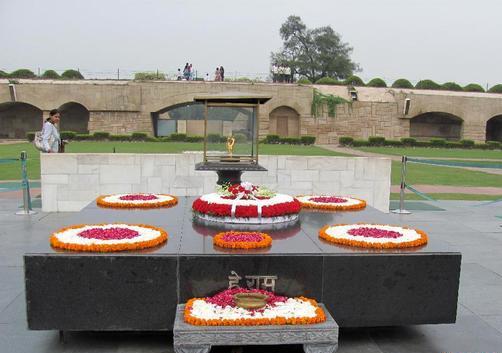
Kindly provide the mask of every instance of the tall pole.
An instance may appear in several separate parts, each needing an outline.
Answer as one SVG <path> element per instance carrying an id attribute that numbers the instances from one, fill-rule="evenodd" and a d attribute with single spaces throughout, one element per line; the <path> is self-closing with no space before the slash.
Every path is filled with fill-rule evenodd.
<path id="1" fill-rule="evenodd" d="M 401 177 L 400 190 L 400 194 L 399 209 L 396 209 L 392 211 L 392 213 L 401 214 L 410 214 L 411 212 L 406 210 L 404 207 L 404 203 L 406 184 L 406 174 L 407 160 L 407 156 L 402 156 L 402 158 L 401 163 L 402 161 L 401 170 Z"/>
<path id="2" fill-rule="evenodd" d="M 22 179 L 23 199 L 23 210 L 16 212 L 17 215 L 25 215 L 36 214 L 36 212 L 31 209 L 31 200 L 29 187 L 29 183 L 27 173 L 27 167 L 26 163 L 27 159 L 27 155 L 26 151 L 22 151 L 20 156 L 21 164 Z"/>

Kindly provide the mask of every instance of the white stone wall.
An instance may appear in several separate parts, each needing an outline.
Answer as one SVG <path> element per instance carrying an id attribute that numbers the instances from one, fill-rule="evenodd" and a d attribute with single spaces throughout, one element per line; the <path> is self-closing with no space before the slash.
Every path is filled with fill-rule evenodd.
<path id="1" fill-rule="evenodd" d="M 67 153 L 63 154 L 41 154 L 42 209 L 47 212 L 79 211 L 99 195 L 114 193 L 146 192 L 167 193 L 179 196 L 195 196 L 214 191 L 217 178 L 216 173 L 211 171 L 203 172 L 194 170 L 195 163 L 202 161 L 202 153 L 164 154 L 78 154 Z M 243 180 L 267 186 L 276 191 L 293 195 L 304 194 L 334 194 L 358 197 L 366 200 L 368 204 L 384 212 L 388 212 L 390 187 L 391 160 L 383 158 L 308 156 L 261 156 L 259 163 L 269 170 L 265 172 L 244 172 Z"/>

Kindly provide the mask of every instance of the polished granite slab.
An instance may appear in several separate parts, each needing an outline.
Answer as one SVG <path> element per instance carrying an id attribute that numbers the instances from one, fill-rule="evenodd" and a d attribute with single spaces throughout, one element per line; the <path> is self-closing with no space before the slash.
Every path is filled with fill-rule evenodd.
<path id="1" fill-rule="evenodd" d="M 388 224 L 399 224 L 394 218 L 370 207 L 360 211 L 336 212 L 302 211 L 297 223 L 261 227 L 203 223 L 194 220 L 191 209 L 193 198 L 180 198 L 177 207 L 165 209 L 139 210 L 105 209 L 92 203 L 83 210 L 71 216 L 61 227 L 73 224 L 119 222 L 148 224 L 164 228 L 169 234 L 168 242 L 155 248 L 138 251 L 114 253 L 78 253 L 52 249 L 48 242 L 35 244 L 25 256 L 25 269 L 28 322 L 30 329 L 89 330 L 157 330 L 172 329 L 176 305 L 192 297 L 208 296 L 228 286 L 228 277 L 233 270 L 243 277 L 242 284 L 246 275 L 277 276 L 275 291 L 292 296 L 307 295 L 325 303 L 341 327 L 381 326 L 455 322 L 459 281 L 461 255 L 444 242 L 437 240 L 435 234 L 443 231 L 440 222 L 428 231 L 430 240 L 426 246 L 408 249 L 365 249 L 334 245 L 318 238 L 318 230 L 326 224 L 355 223 L 362 222 Z M 211 238 L 219 232 L 231 229 L 249 229 L 266 231 L 274 240 L 269 249 L 241 250 L 214 248 Z M 58 296 L 63 296 L 64 300 L 58 302 Z"/>

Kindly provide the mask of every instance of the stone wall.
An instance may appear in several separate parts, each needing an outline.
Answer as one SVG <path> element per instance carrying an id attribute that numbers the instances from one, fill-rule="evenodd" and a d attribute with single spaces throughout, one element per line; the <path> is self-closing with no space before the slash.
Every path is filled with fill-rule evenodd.
<path id="1" fill-rule="evenodd" d="M 214 191 L 217 178 L 215 172 L 203 172 L 194 170 L 195 163 L 202 161 L 202 153 L 164 154 L 41 154 L 42 209 L 47 212 L 79 211 L 100 194 L 142 192 L 169 193 L 178 196 L 195 196 Z M 345 195 L 364 198 L 371 206 L 388 213 L 389 205 L 391 160 L 383 158 L 310 156 L 260 156 L 260 164 L 267 168 L 268 172 L 245 172 L 242 179 L 267 186 L 277 191 L 293 195 L 318 193 Z"/>

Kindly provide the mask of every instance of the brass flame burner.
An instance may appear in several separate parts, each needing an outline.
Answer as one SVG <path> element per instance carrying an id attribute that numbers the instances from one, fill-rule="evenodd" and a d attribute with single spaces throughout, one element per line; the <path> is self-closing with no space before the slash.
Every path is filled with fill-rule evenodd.
<path id="1" fill-rule="evenodd" d="M 259 293 L 239 293 L 232 296 L 235 302 L 236 306 L 246 309 L 260 309 L 266 306 L 268 297 L 267 295 Z"/>

